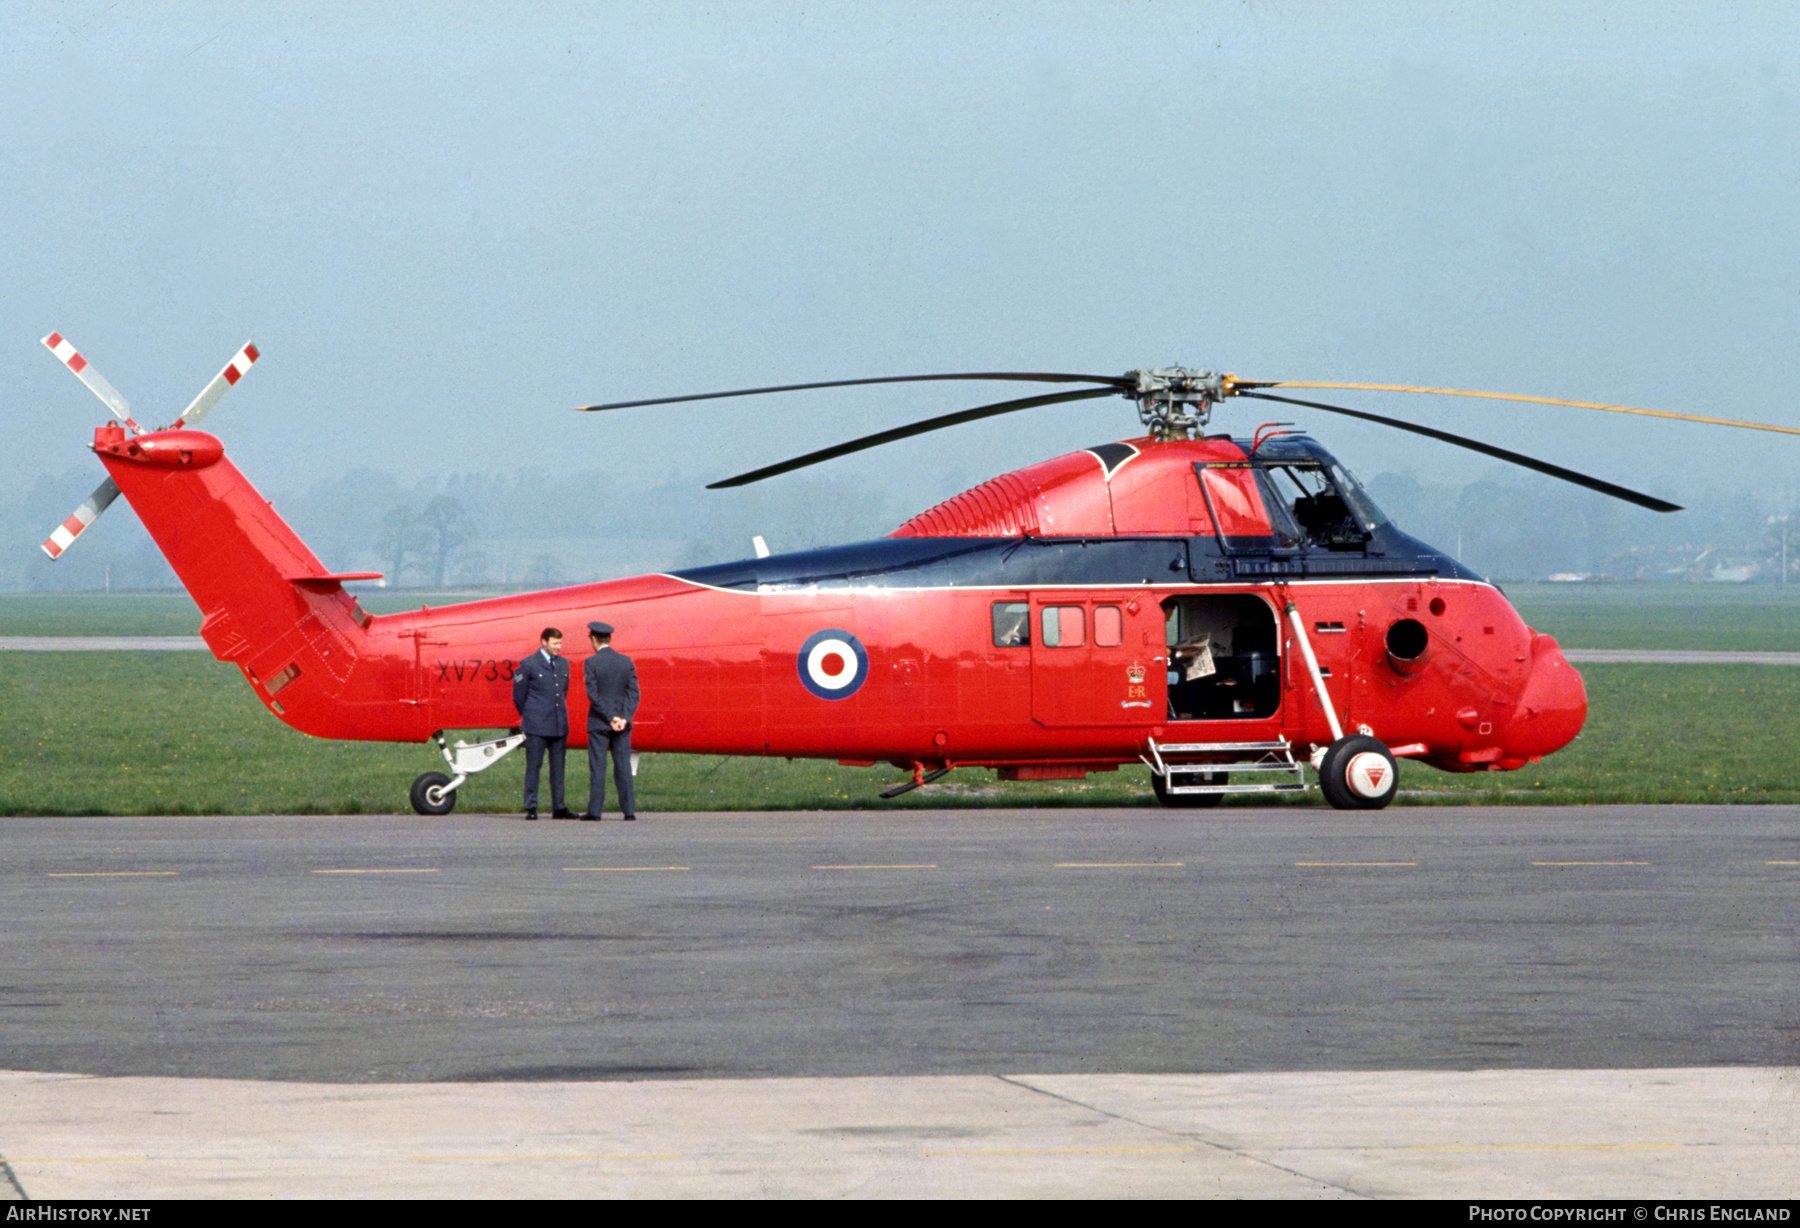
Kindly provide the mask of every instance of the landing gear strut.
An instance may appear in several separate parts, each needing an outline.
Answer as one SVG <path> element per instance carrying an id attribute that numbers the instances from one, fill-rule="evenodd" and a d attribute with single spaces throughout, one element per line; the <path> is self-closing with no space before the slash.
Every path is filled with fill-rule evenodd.
<path id="1" fill-rule="evenodd" d="M 1315 762 L 1321 790 L 1329 804 L 1337 809 L 1381 809 L 1388 805 L 1397 791 L 1397 766 L 1387 747 L 1362 726 L 1356 734 L 1344 735 L 1296 604 L 1290 600 L 1285 608 L 1320 705 L 1334 739 Z"/>
<path id="2" fill-rule="evenodd" d="M 525 736 L 521 733 L 473 744 L 459 740 L 451 747 L 441 731 L 434 738 L 454 776 L 448 776 L 440 772 L 425 772 L 414 781 L 410 793 L 410 802 L 416 813 L 423 815 L 442 815 L 450 813 L 455 805 L 456 790 L 472 775 L 487 769 L 525 741 Z"/>

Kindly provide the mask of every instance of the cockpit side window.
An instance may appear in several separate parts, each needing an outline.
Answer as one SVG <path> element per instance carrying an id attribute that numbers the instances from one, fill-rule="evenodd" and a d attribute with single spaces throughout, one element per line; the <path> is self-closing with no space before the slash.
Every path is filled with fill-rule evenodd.
<path id="1" fill-rule="evenodd" d="M 1305 545 L 1306 536 L 1294 517 L 1292 509 L 1293 492 L 1280 489 L 1272 479 L 1268 469 L 1258 469 L 1257 475 L 1277 547 L 1291 549 Z"/>
<path id="2" fill-rule="evenodd" d="M 1328 467 L 1315 460 L 1268 462 L 1261 467 L 1271 507 L 1281 506 L 1299 539 L 1310 547 L 1340 550 L 1360 549 L 1368 541 L 1374 528 L 1386 520 L 1352 477 L 1339 466 Z"/>
<path id="3" fill-rule="evenodd" d="M 1199 462 L 1194 466 L 1205 503 L 1215 531 L 1226 548 L 1268 549 L 1273 531 L 1270 521 L 1262 476 L 1254 465 L 1243 462 Z"/>
<path id="4" fill-rule="evenodd" d="M 1388 523 L 1388 519 L 1353 475 L 1341 465 L 1335 464 L 1329 468 L 1343 498 L 1364 529 L 1371 532 L 1379 526 Z"/>

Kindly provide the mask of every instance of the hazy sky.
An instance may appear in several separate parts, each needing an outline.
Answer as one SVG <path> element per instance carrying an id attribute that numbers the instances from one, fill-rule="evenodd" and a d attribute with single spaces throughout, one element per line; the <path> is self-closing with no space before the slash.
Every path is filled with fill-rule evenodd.
<path id="1" fill-rule="evenodd" d="M 1119 370 L 1178 362 L 1257 377 L 1455 384 L 1800 424 L 1800 107 L 1800 9 L 1793 5 L 794 4 L 360 5 L 13 3 L 0 11 L 0 414 L 22 482 L 69 469 L 105 412 L 37 343 L 52 328 L 68 334 L 149 420 L 170 419 L 247 337 L 265 358 L 208 423 L 255 482 L 275 492 L 365 463 L 414 479 L 437 472 L 606 469 L 626 488 L 667 478 L 702 482 L 858 434 L 1008 395 L 989 386 L 818 393 L 593 416 L 569 412 L 586 402 L 800 380 L 966 369 Z M 1800 440 L 1583 413 L 1344 393 L 1344 403 L 1419 419 L 1684 500 L 1731 479 L 1794 490 Z M 938 434 L 837 464 L 834 474 L 936 497 L 1005 469 L 1138 430 L 1129 405 L 1109 399 L 1037 411 Z M 1317 415 L 1300 419 L 1366 478 L 1387 469 L 1472 476 L 1487 465 L 1424 441 Z M 1274 412 L 1231 405 L 1227 425 L 1247 432 Z"/>

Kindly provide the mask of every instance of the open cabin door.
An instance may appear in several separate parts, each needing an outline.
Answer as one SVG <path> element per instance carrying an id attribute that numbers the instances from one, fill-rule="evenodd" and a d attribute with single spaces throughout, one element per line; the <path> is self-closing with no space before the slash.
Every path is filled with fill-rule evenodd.
<path id="1" fill-rule="evenodd" d="M 1033 594 L 1029 602 L 1032 675 L 1032 716 L 1039 725 L 1056 728 L 1159 724 L 1166 706 L 1162 614 L 1153 599 L 1142 593 L 1086 594 L 1060 592 Z"/>
<path id="2" fill-rule="evenodd" d="M 1282 632 L 1276 614 L 1267 601 L 1252 593 L 1196 593 L 1167 597 L 1161 605 L 1167 648 L 1167 718 L 1173 722 L 1230 722 L 1239 727 L 1255 723 L 1279 724 L 1282 695 Z"/>

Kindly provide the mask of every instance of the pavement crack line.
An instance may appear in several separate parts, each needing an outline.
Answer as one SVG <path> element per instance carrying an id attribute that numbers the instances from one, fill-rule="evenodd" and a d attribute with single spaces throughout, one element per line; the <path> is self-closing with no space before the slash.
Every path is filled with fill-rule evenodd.
<path id="1" fill-rule="evenodd" d="M 23 1187 L 17 1176 L 4 1156 L 0 1154 L 0 1174 L 4 1174 L 5 1179 L 17 1193 L 20 1199 L 28 1202 L 32 1200 Z"/>
<path id="2" fill-rule="evenodd" d="M 1145 1122 L 1123 1113 L 1111 1111 L 1064 1094 L 1033 1086 L 1014 1076 L 996 1075 L 999 1080 L 1020 1088 L 1170 1137 L 1190 1140 L 1222 1153 L 1246 1160 L 1358 1198 L 1372 1198 L 1372 1195 L 1341 1183 L 1316 1176 L 1193 1132 L 1178 1130 Z"/>

